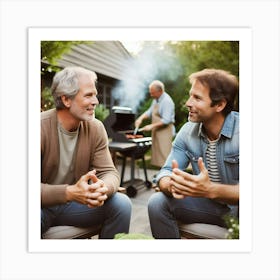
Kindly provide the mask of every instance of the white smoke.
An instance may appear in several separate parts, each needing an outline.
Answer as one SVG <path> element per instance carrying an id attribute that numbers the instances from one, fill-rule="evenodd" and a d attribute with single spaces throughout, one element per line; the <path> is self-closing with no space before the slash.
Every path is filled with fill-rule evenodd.
<path id="1" fill-rule="evenodd" d="M 133 59 L 127 63 L 127 67 L 124 71 L 125 80 L 119 82 L 119 83 L 112 91 L 113 98 L 117 101 L 119 107 L 120 106 L 130 107 L 135 113 L 140 103 L 140 102 L 144 100 L 148 91 L 148 86 L 154 79 L 161 79 L 164 84 L 166 82 L 161 78 L 164 77 L 169 80 L 175 80 L 181 72 L 182 69 L 178 60 L 170 48 L 169 49 L 160 47 L 160 42 L 156 43 L 154 42 L 150 45 L 146 45 L 140 53 Z"/>

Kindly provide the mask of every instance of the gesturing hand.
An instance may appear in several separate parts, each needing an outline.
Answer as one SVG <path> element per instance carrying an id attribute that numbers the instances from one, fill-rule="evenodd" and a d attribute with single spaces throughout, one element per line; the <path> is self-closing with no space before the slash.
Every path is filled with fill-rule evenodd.
<path id="1" fill-rule="evenodd" d="M 75 201 L 84 204 L 88 205 L 88 207 L 95 207 L 103 205 L 105 200 L 107 199 L 107 195 L 108 189 L 104 184 L 104 182 L 96 177 L 95 172 L 96 171 L 91 171 L 81 177 L 75 185 L 71 185 L 67 187 L 66 192 L 66 196 L 68 201 Z M 93 183 L 91 185 L 88 181 L 91 179 Z"/>
<path id="2" fill-rule="evenodd" d="M 171 192 L 173 197 L 179 199 L 181 199 L 185 197 L 180 191 L 178 193 L 176 188 L 175 188 L 173 183 L 175 182 L 171 179 L 170 183 L 171 187 Z M 178 168 L 178 164 L 176 160 L 172 160 L 172 170 L 175 170 L 173 169 Z"/>
<path id="3" fill-rule="evenodd" d="M 171 176 L 172 193 L 174 197 L 178 198 L 182 198 L 186 196 L 199 197 L 209 197 L 210 194 L 211 184 L 209 177 L 208 172 L 205 166 L 201 157 L 198 160 L 198 165 L 200 172 L 198 175 L 193 175 L 178 169 L 177 167 L 173 168 L 173 172 Z"/>

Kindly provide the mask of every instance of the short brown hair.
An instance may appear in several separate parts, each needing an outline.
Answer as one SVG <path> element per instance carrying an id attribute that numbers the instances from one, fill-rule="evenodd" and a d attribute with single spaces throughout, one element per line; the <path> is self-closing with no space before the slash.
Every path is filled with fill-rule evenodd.
<path id="1" fill-rule="evenodd" d="M 223 114 L 226 115 L 231 112 L 234 108 L 235 97 L 239 94 L 239 85 L 238 81 L 236 77 L 230 73 L 224 70 L 218 69 L 204 69 L 204 70 L 190 74 L 189 78 L 191 85 L 196 79 L 205 86 L 209 88 L 209 96 L 212 101 L 211 106 L 218 104 L 222 99 L 226 100 L 227 104 L 223 110 Z"/>

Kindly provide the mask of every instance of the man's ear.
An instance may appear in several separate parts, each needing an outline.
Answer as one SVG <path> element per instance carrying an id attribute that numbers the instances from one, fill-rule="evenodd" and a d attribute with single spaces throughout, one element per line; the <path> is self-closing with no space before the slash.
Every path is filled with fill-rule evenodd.
<path id="1" fill-rule="evenodd" d="M 217 112 L 222 112 L 225 107 L 226 107 L 227 103 L 228 102 L 224 99 L 223 99 L 216 104 L 216 108 Z"/>
<path id="2" fill-rule="evenodd" d="M 62 94 L 61 99 L 63 103 L 66 108 L 70 108 L 71 104 L 71 99 L 68 97 L 64 95 L 63 96 Z"/>

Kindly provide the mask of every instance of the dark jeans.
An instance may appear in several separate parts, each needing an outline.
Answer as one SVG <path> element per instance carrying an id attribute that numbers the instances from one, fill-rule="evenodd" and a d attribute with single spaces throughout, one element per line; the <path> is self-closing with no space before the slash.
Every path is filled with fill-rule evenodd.
<path id="1" fill-rule="evenodd" d="M 114 238 L 114 235 L 118 233 L 128 233 L 131 216 L 131 201 L 127 196 L 121 193 L 116 193 L 106 201 L 102 207 L 90 208 L 86 205 L 74 202 L 70 202 L 65 204 L 41 209 L 41 234 L 47 231 L 49 227 L 60 225 L 68 225 L 80 227 L 87 227 L 102 224 L 102 229 L 99 238 L 110 239 Z"/>
<path id="2" fill-rule="evenodd" d="M 177 223 L 177 219 L 186 224 L 195 223 L 204 223 L 225 226 L 223 216 L 229 212 L 230 208 L 226 205 L 221 204 L 209 199 L 203 198 L 197 198 L 187 197 L 183 199 L 177 199 L 166 196 L 163 192 L 158 192 L 151 196 L 148 203 L 148 210 L 150 223 L 153 237 L 157 239 L 179 239 L 180 237 L 179 229 Z"/>

